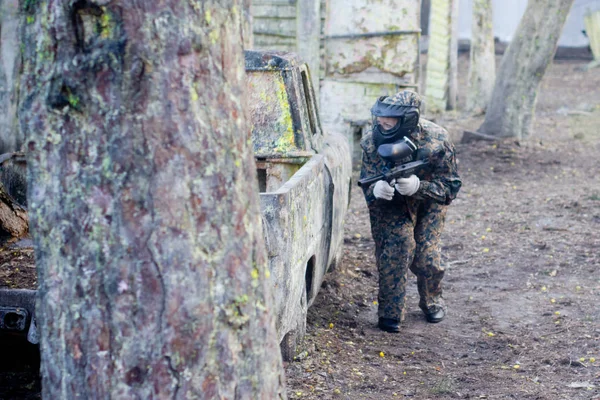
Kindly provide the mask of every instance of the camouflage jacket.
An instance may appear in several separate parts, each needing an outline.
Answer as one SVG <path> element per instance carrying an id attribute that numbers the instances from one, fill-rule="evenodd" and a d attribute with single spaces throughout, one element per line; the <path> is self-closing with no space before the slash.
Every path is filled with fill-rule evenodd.
<path id="1" fill-rule="evenodd" d="M 454 147 L 448 139 L 448 134 L 445 129 L 429 121 L 421 119 L 417 130 L 411 134 L 411 140 L 420 148 L 429 149 L 429 165 L 416 173 L 420 180 L 420 186 L 416 194 L 411 197 L 417 200 L 424 200 L 431 199 L 440 204 L 449 205 L 456 197 L 461 187 L 462 183 L 457 170 Z M 361 179 L 380 174 L 387 169 L 393 167 L 385 162 L 378 154 L 372 139 L 372 133 L 368 133 L 360 142 L 363 152 L 362 165 L 360 175 Z M 373 193 L 374 183 L 368 187 L 363 187 L 363 189 L 368 206 L 393 206 L 402 201 L 403 196 L 396 192 L 392 201 L 379 200 L 374 197 Z"/>

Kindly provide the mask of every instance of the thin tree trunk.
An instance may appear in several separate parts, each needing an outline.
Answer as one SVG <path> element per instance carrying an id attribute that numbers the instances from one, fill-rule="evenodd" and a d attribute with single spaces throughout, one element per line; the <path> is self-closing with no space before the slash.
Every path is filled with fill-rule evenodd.
<path id="1" fill-rule="evenodd" d="M 241 5 L 243 12 L 242 25 L 243 45 L 244 49 L 254 49 L 254 38 L 252 24 L 251 4 L 251 0 L 241 0 Z"/>
<path id="2" fill-rule="evenodd" d="M 555 53 L 560 35 L 567 16 L 574 0 L 529 0 L 527 8 L 516 32 L 501 62 L 491 100 L 483 125 L 479 128 L 479 132 L 498 137 L 514 137 L 520 139 L 530 137 L 539 85 Z"/>
<path id="3" fill-rule="evenodd" d="M 426 88 L 427 110 L 434 112 L 455 109 L 457 92 L 457 54 L 458 44 L 457 40 L 458 6 L 458 0 L 431 0 L 430 21 L 429 25 L 430 35 L 426 71 Z"/>
<path id="4" fill-rule="evenodd" d="M 259 209 L 256 174 L 246 115 L 242 27 L 247 11 L 242 0 L 217 1 L 66 0 L 28 3 L 24 69 L 19 119 L 26 132 L 30 181 L 29 208 L 40 284 L 37 313 L 41 329 L 43 396 L 47 399 L 214 399 L 275 399 L 284 396 L 281 359 L 270 309 L 271 300 Z"/>
<path id="5" fill-rule="evenodd" d="M 584 25 L 586 29 L 586 34 L 589 38 L 590 46 L 594 60 L 587 65 L 584 69 L 589 69 L 596 68 L 600 66 L 600 9 L 595 11 L 589 11 L 584 17 Z"/>
<path id="6" fill-rule="evenodd" d="M 19 0 L 0 0 L 0 154 L 17 151 L 23 143 L 23 139 L 18 128 L 16 112 L 17 108 L 18 75 L 20 67 L 20 50 L 19 33 L 20 25 L 19 4 Z"/>
<path id="7" fill-rule="evenodd" d="M 495 51 L 493 25 L 493 13 L 491 0 L 473 0 L 473 19 L 471 35 L 470 53 L 470 57 L 466 111 L 479 114 L 485 112 L 490 100 L 494 85 L 496 69 L 495 66 Z"/>

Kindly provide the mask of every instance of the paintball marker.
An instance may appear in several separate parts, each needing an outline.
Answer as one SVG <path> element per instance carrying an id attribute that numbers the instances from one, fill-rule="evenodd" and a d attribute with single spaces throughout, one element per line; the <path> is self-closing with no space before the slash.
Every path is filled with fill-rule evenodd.
<path id="1" fill-rule="evenodd" d="M 409 139 L 405 137 L 404 139 L 395 143 L 380 145 L 377 151 L 380 157 L 389 162 L 395 165 L 392 169 L 386 171 L 381 174 L 359 180 L 357 184 L 361 187 L 366 187 L 380 180 L 385 180 L 389 183 L 395 179 L 408 177 L 417 170 L 429 164 L 427 157 L 427 152 L 423 149 L 417 150 L 417 146 Z M 417 152 L 417 161 L 404 162 L 407 160 L 411 160 L 414 152 Z"/>

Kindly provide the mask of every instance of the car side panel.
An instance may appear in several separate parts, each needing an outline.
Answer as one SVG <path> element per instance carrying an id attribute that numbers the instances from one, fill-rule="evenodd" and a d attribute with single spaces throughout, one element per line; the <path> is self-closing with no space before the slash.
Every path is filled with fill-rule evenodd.
<path id="1" fill-rule="evenodd" d="M 325 164 L 325 156 L 315 155 L 277 191 L 260 195 L 265 237 L 270 269 L 274 290 L 274 307 L 277 329 L 281 340 L 287 332 L 296 328 L 300 319 L 305 319 L 308 300 L 314 298 L 326 269 L 329 256 L 329 236 L 331 231 L 333 190 L 333 182 Z M 308 264 L 312 266 L 311 281 L 306 282 Z M 307 293 L 307 286 L 312 287 L 311 293 Z"/>
<path id="2" fill-rule="evenodd" d="M 325 156 L 326 164 L 331 173 L 335 189 L 333 201 L 332 220 L 331 250 L 328 259 L 328 266 L 341 262 L 341 251 L 343 246 L 344 232 L 344 219 L 348 209 L 350 198 L 352 169 L 351 152 L 348 142 L 344 135 L 333 132 L 329 132 L 324 137 L 324 144 L 321 154 Z"/>

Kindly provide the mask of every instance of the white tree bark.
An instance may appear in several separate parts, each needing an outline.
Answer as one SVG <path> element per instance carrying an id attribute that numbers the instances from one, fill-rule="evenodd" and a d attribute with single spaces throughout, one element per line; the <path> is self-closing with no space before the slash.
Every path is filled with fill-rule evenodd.
<path id="1" fill-rule="evenodd" d="M 468 82 L 468 88 L 466 108 L 468 112 L 479 114 L 485 112 L 489 103 L 492 93 L 496 74 L 495 61 L 495 52 L 493 26 L 492 0 L 473 0 L 473 19 L 471 35 L 470 54 L 470 62 Z"/>
<path id="2" fill-rule="evenodd" d="M 589 39 L 592 52 L 594 59 L 591 63 L 587 65 L 587 69 L 595 68 L 600 66 L 600 10 L 596 10 L 598 11 L 590 12 L 584 16 L 584 21 L 587 35 Z"/>
<path id="3" fill-rule="evenodd" d="M 427 61 L 426 91 L 427 109 L 434 112 L 454 109 L 456 105 L 457 85 L 457 46 L 458 0 L 432 0 L 431 4 L 429 28 L 430 32 L 430 37 Z"/>
<path id="4" fill-rule="evenodd" d="M 24 141 L 18 129 L 16 110 L 17 104 L 17 86 L 18 80 L 16 75 L 19 73 L 20 59 L 19 22 L 19 0 L 0 0 L 0 154 L 17 151 Z"/>
<path id="5" fill-rule="evenodd" d="M 482 133 L 498 137 L 514 137 L 520 139 L 530 137 L 539 85 L 555 53 L 562 29 L 574 0 L 529 0 L 528 6 L 516 32 L 502 60 L 484 123 L 478 130 Z"/>

